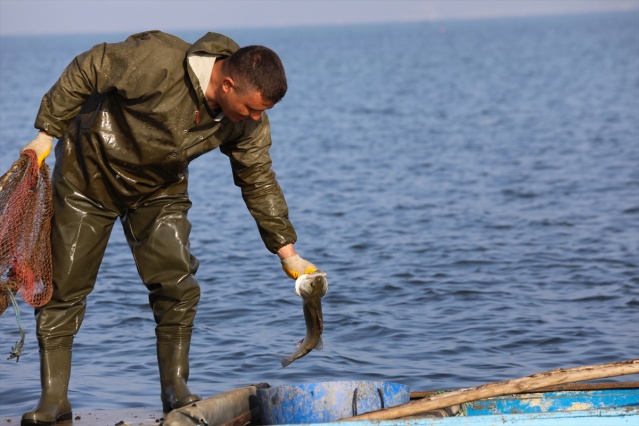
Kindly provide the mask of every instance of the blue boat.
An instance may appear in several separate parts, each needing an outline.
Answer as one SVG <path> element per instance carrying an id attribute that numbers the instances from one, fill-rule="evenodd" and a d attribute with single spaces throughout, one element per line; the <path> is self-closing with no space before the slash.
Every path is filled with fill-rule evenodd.
<path id="1" fill-rule="evenodd" d="M 572 387 L 580 390 L 560 390 L 529 393 L 496 397 L 467 403 L 441 410 L 400 419 L 376 421 L 372 420 L 364 421 L 368 425 L 384 426 L 388 425 L 435 426 L 502 426 L 506 425 L 529 426 L 609 426 L 626 425 L 639 426 L 639 382 L 629 383 Z M 363 426 L 362 421 L 343 421 L 341 426 Z"/>
<path id="2" fill-rule="evenodd" d="M 532 392 L 495 397 L 461 404 L 392 420 L 351 420 L 347 416 L 317 422 L 317 406 L 311 407 L 300 393 L 286 387 L 284 392 L 266 393 L 268 399 L 260 398 L 259 393 L 271 389 L 267 384 L 241 388 L 212 397 L 200 404 L 174 411 L 168 415 L 164 422 L 164 426 L 205 425 L 213 426 L 280 425 L 292 425 L 335 426 L 336 421 L 342 426 L 500 426 L 508 425 L 525 426 L 613 426 L 622 425 L 639 426 L 639 381 L 601 384 L 563 385 Z M 265 413 L 264 400 L 282 410 L 281 417 L 273 417 L 271 413 Z M 412 392 L 409 397 L 411 402 L 432 396 L 435 392 Z M 313 388 L 310 393 L 319 398 L 323 398 L 323 392 Z M 347 409 L 357 411 L 357 407 L 349 401 Z M 330 400 L 340 405 L 339 398 L 332 394 Z M 277 418 L 277 423 L 263 420 Z"/>
<path id="3" fill-rule="evenodd" d="M 299 419 L 290 424 L 305 424 L 317 426 L 368 426 L 562 426 L 639 426 L 639 382 L 617 382 L 610 383 L 579 385 L 564 385 L 532 392 L 495 397 L 444 408 L 405 418 L 389 420 L 372 420 L 309 422 Z M 257 390 L 267 388 L 268 384 L 259 384 L 235 389 L 213 396 L 191 406 L 176 410 L 165 416 L 155 409 L 133 408 L 125 410 L 105 410 L 75 411 L 73 422 L 63 423 L 77 426 L 113 425 L 117 424 L 143 426 L 186 426 L 190 425 L 231 426 L 263 425 L 261 409 L 256 401 Z M 410 392 L 410 401 L 417 401 L 430 396 L 436 392 Z M 3 424 L 20 424 L 19 418 L 1 420 Z"/>

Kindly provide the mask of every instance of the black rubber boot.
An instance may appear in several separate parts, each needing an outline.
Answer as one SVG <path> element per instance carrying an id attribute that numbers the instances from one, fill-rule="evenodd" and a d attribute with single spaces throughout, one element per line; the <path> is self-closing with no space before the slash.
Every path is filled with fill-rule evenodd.
<path id="1" fill-rule="evenodd" d="M 40 349 L 40 371 L 42 392 L 39 402 L 32 412 L 25 413 L 22 417 L 21 426 L 47 426 L 72 419 L 72 409 L 67 396 L 71 365 L 71 341 L 57 347 Z"/>
<path id="2" fill-rule="evenodd" d="M 187 384 L 189 373 L 189 362 L 188 358 L 190 347 L 190 337 L 173 337 L 157 335 L 157 353 L 160 376 L 161 388 L 161 397 L 164 413 L 167 413 L 174 409 L 186 406 L 200 400 L 200 396 L 192 394 Z"/>

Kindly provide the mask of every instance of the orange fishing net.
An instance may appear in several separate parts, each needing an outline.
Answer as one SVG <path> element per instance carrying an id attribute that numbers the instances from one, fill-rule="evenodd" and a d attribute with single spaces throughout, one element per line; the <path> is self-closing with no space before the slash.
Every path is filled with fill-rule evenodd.
<path id="1" fill-rule="evenodd" d="M 13 294 L 19 294 L 24 301 L 34 307 L 40 307 L 50 300 L 52 292 L 52 269 L 50 237 L 51 227 L 51 219 L 53 214 L 51 185 L 48 166 L 44 163 L 39 168 L 36 153 L 28 149 L 0 179 L 0 316 L 10 304 Z"/>

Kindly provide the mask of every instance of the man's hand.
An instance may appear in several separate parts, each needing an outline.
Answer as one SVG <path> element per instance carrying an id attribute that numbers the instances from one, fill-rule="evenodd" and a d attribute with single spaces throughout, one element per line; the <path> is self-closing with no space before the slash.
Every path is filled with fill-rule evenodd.
<path id="1" fill-rule="evenodd" d="M 38 158 L 38 166 L 41 166 L 43 161 L 49 154 L 52 148 L 53 136 L 50 135 L 43 131 L 40 131 L 35 139 L 25 146 L 21 151 L 22 154 L 26 150 L 30 149 L 35 151 Z"/>
<path id="2" fill-rule="evenodd" d="M 282 268 L 284 271 L 290 278 L 295 279 L 302 275 L 311 273 L 317 270 L 316 266 L 306 260 L 302 258 L 297 254 L 294 255 L 281 260 Z"/>

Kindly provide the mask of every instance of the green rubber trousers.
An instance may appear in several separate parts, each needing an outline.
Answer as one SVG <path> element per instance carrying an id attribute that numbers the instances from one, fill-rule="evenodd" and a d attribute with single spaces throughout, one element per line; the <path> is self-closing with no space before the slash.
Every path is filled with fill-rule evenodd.
<path id="1" fill-rule="evenodd" d="M 120 219 L 142 281 L 149 291 L 149 300 L 156 324 L 156 335 L 190 338 L 200 294 L 199 284 L 195 276 L 199 263 L 190 253 L 189 238 L 191 226 L 187 218 L 187 212 L 191 206 L 186 191 L 169 193 L 141 204 L 133 209 L 118 208 L 112 203 L 100 203 L 84 195 L 71 183 L 59 175 L 54 177 L 53 193 L 54 213 L 52 224 L 52 239 L 54 290 L 50 302 L 36 310 L 38 342 L 41 348 L 56 347 L 61 339 L 76 335 L 81 325 L 86 311 L 86 297 L 93 290 L 99 269 L 115 220 Z"/>

